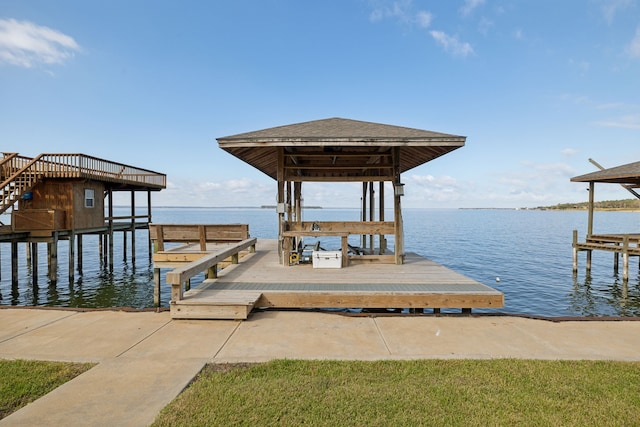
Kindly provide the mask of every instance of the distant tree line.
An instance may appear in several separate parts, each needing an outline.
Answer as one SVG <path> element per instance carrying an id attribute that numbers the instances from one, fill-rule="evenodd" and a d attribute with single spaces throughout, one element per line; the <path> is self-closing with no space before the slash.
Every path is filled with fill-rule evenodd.
<path id="1" fill-rule="evenodd" d="M 640 210 L 640 199 L 625 199 L 621 200 L 611 200 L 594 202 L 594 208 L 597 209 L 626 210 Z M 563 203 L 552 206 L 540 207 L 537 209 L 550 210 L 565 210 L 588 209 L 589 203 L 587 202 L 582 202 L 578 203 Z"/>

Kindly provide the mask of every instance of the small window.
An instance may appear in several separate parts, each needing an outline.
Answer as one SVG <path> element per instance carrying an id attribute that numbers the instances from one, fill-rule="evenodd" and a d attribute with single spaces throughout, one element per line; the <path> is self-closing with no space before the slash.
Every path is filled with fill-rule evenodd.
<path id="1" fill-rule="evenodd" d="M 85 193 L 84 200 L 85 200 L 84 204 L 85 208 L 93 208 L 95 207 L 95 203 L 94 190 L 92 189 L 85 189 Z"/>

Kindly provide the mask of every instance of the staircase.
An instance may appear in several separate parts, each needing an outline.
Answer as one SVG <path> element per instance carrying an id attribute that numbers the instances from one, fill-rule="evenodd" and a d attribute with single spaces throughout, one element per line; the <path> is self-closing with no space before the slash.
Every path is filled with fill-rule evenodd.
<path id="1" fill-rule="evenodd" d="M 45 178 L 82 178 L 105 182 L 117 183 L 124 187 L 143 189 L 162 189 L 166 187 L 166 175 L 155 172 L 80 154 L 41 154 L 34 158 L 21 156 L 16 153 L 3 153 L 0 163 L 0 214 L 5 212 L 34 187 L 37 182 Z"/>
<path id="2" fill-rule="evenodd" d="M 0 178 L 2 182 L 0 185 L 0 214 L 4 213 L 22 197 L 33 188 L 33 186 L 37 183 L 41 176 L 33 166 L 36 160 L 13 153 L 4 153 L 4 157 L 0 162 Z"/>

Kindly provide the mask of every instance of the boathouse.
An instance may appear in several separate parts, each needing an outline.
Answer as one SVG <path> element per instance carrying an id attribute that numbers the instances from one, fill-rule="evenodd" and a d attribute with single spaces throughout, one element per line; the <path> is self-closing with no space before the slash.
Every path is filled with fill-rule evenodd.
<path id="1" fill-rule="evenodd" d="M 401 204 L 404 191 L 400 174 L 463 146 L 465 137 L 403 127 L 337 118 L 330 118 L 218 138 L 219 147 L 276 180 L 278 239 L 258 239 L 250 237 L 248 229 L 240 225 L 174 224 L 152 224 L 151 235 L 158 249 L 164 247 L 164 242 L 177 242 L 178 246 L 159 250 L 153 254 L 156 289 L 160 288 L 160 268 L 172 268 L 165 276 L 172 293 L 170 307 L 172 319 L 245 319 L 254 308 L 314 308 L 407 309 L 417 314 L 427 308 L 438 314 L 442 308 L 458 308 L 468 312 L 473 308 L 498 308 L 504 305 L 504 295 L 498 291 L 414 253 L 405 253 Z M 303 221 L 302 185 L 310 182 L 337 183 L 355 183 L 362 186 L 362 213 L 360 221 Z M 312 263 L 303 262 L 304 250 L 303 237 L 340 239 L 340 250 L 326 251 L 314 246 Z M 393 218 L 385 219 L 385 183 L 392 189 Z M 189 280 L 204 271 L 206 279 L 192 290 Z M 228 267 L 220 269 L 219 264 L 230 259 Z M 378 199 L 374 200 L 376 184 Z"/>
<path id="2" fill-rule="evenodd" d="M 337 236 L 341 238 L 341 264 L 344 268 L 351 262 L 364 261 L 403 264 L 404 242 L 401 203 L 404 189 L 400 174 L 464 146 L 466 137 L 404 127 L 338 118 L 326 119 L 276 127 L 217 139 L 220 148 L 258 169 L 277 181 L 278 240 L 281 263 L 287 266 L 302 258 L 300 245 L 304 237 Z M 323 222 L 304 222 L 302 200 L 303 184 L 308 182 L 351 182 L 362 183 L 361 205 L 361 221 Z M 393 217 L 390 221 L 385 216 L 385 183 L 390 183 L 393 190 Z M 358 248 L 350 247 L 348 239 L 350 235 L 362 236 L 362 242 Z M 388 236 L 393 236 L 393 250 L 389 251 Z M 374 198 L 376 184 L 378 199 L 377 204 Z"/>
<path id="3" fill-rule="evenodd" d="M 578 252 L 586 251 L 586 267 L 587 271 L 591 270 L 592 253 L 595 249 L 614 253 L 614 272 L 618 274 L 620 254 L 622 255 L 623 263 L 623 280 L 628 280 L 629 274 L 629 257 L 636 256 L 640 257 L 640 234 L 636 229 L 626 233 L 610 233 L 604 232 L 594 233 L 595 189 L 595 183 L 616 184 L 620 185 L 640 200 L 640 194 L 635 189 L 640 188 L 640 161 L 610 168 L 604 168 L 592 159 L 589 160 L 601 170 L 571 178 L 571 182 L 589 183 L 588 221 L 585 241 L 579 242 L 577 229 L 573 233 L 573 271 L 577 272 L 578 258 Z"/>
<path id="4" fill-rule="evenodd" d="M 0 164 L 0 214 L 10 211 L 12 224 L 0 226 L 0 242 L 11 242 L 14 283 L 17 279 L 16 245 L 20 242 L 26 242 L 33 260 L 33 268 L 37 273 L 37 243 L 44 242 L 48 244 L 50 278 L 55 281 L 57 243 L 60 239 L 69 241 L 69 279 L 73 280 L 75 245 L 77 239 L 79 258 L 82 253 L 82 236 L 86 234 L 99 234 L 105 243 L 103 248 L 111 266 L 113 261 L 113 235 L 114 231 L 131 232 L 132 257 L 135 257 L 135 228 L 147 228 L 151 218 L 151 193 L 166 188 L 166 176 L 160 173 L 82 154 L 41 154 L 33 158 L 13 153 L 3 153 Z M 122 191 L 131 193 L 131 214 L 115 218 L 113 211 L 113 194 Z M 147 192 L 147 215 L 137 216 L 135 212 L 135 192 Z"/>

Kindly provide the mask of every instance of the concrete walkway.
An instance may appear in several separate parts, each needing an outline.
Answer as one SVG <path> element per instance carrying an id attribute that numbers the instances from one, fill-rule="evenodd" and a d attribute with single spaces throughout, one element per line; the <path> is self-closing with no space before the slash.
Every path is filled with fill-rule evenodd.
<path id="1" fill-rule="evenodd" d="M 96 366 L 33 403 L 0 421 L 0 426 L 62 425 L 69 426 L 146 426 L 153 422 L 159 411 L 180 393 L 206 363 L 259 362 L 279 358 L 363 360 L 395 359 L 450 358 L 597 359 L 631 361 L 640 361 L 640 321 L 577 321 L 555 322 L 514 317 L 481 316 L 477 317 L 351 317 L 328 313 L 267 311 L 252 314 L 247 321 L 171 321 L 169 313 L 102 311 L 80 312 L 61 310 L 22 309 L 0 309 L 0 358 L 85 362 L 97 362 Z"/>

